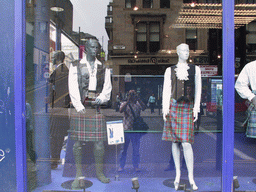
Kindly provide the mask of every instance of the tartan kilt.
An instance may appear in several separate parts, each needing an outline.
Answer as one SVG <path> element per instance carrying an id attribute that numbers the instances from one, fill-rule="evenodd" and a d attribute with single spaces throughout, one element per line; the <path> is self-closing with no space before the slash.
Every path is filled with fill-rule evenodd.
<path id="1" fill-rule="evenodd" d="M 193 111 L 193 103 L 179 102 L 179 104 L 176 100 L 172 99 L 171 98 L 170 105 L 170 111 L 166 121 L 164 125 L 163 135 L 162 136 L 162 140 L 170 141 L 175 142 L 187 142 L 193 144 L 194 142 L 194 132 Z"/>
<path id="2" fill-rule="evenodd" d="M 106 123 L 105 116 L 101 114 L 97 114 L 96 109 L 86 109 L 86 111 L 84 114 L 80 113 L 77 113 L 75 109 L 72 109 L 71 113 L 70 122 L 70 128 L 68 132 L 70 133 L 70 139 L 78 141 L 106 141 L 107 139 Z"/>
<path id="3" fill-rule="evenodd" d="M 247 121 L 246 135 L 247 137 L 256 138 L 256 109 L 255 109 L 253 104 L 251 103 L 248 108 L 247 111 L 247 119 L 248 123 Z"/>

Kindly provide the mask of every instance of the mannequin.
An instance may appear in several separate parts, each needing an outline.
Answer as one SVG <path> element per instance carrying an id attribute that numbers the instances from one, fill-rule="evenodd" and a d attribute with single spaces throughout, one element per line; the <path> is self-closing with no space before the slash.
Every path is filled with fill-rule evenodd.
<path id="1" fill-rule="evenodd" d="M 103 141 L 107 140 L 105 117 L 97 111 L 98 107 L 91 107 L 95 104 L 98 106 L 103 103 L 107 102 L 110 98 L 112 88 L 110 76 L 110 70 L 104 67 L 104 66 L 96 57 L 99 50 L 99 44 L 97 39 L 89 39 L 85 45 L 86 54 L 85 54 L 83 59 L 78 63 L 74 63 L 70 66 L 69 75 L 69 91 L 72 103 L 75 109 L 71 116 L 70 138 L 76 141 L 73 147 L 73 152 L 76 165 L 76 177 L 72 185 L 72 189 L 79 189 L 79 177 L 83 177 L 82 168 L 82 142 L 94 142 L 94 147 L 93 151 L 95 160 L 96 174 L 98 179 L 103 183 L 109 183 L 110 181 L 103 173 L 103 164 L 104 148 Z"/>
<path id="2" fill-rule="evenodd" d="M 237 79 L 235 84 L 235 88 L 237 92 L 242 98 L 247 100 L 248 102 L 247 117 L 245 123 L 244 121 L 244 125 L 246 125 L 246 136 L 250 138 L 256 138 L 256 131 L 255 133 L 256 128 L 255 124 L 256 112 L 256 80 L 255 76 L 256 72 L 256 61 L 252 61 L 244 66 Z"/>
<path id="3" fill-rule="evenodd" d="M 163 134 L 162 139 L 168 141 L 172 141 L 172 152 L 174 160 L 176 171 L 176 176 L 174 182 L 175 190 L 178 190 L 180 181 L 181 174 L 180 157 L 180 147 L 183 147 L 184 156 L 187 167 L 188 173 L 188 177 L 190 185 L 193 190 L 197 190 L 198 188 L 194 180 L 193 170 L 194 162 L 193 152 L 192 145 L 194 141 L 194 123 L 197 119 L 200 111 L 201 83 L 201 74 L 199 66 L 192 65 L 187 63 L 187 59 L 189 58 L 189 46 L 186 44 L 180 44 L 177 48 L 178 59 L 178 63 L 174 66 L 170 67 L 166 69 L 164 77 L 163 94 L 163 118 L 165 122 Z"/>

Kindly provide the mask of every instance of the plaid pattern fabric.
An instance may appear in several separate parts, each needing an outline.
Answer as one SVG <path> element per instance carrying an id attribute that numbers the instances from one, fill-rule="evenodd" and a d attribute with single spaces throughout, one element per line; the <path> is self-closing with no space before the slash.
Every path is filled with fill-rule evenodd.
<path id="1" fill-rule="evenodd" d="M 128 104 L 124 112 L 124 116 L 123 121 L 124 130 L 132 130 L 133 128 L 133 126 L 134 118 L 130 108 Z M 138 101 L 136 104 L 130 103 L 130 105 L 132 108 L 134 112 L 136 117 L 139 117 L 140 116 L 140 112 L 142 109 Z M 125 102 L 121 103 L 120 109 L 121 107 L 122 109 L 122 106 L 126 103 Z"/>
<path id="2" fill-rule="evenodd" d="M 106 141 L 107 137 L 106 126 L 105 116 L 96 113 L 96 109 L 86 109 L 86 113 L 85 114 L 77 113 L 74 108 L 71 115 L 70 129 L 68 132 L 70 133 L 70 137 L 72 140 L 85 141 Z"/>
<path id="3" fill-rule="evenodd" d="M 248 122 L 247 126 L 246 135 L 247 137 L 256 138 L 256 109 L 254 107 L 253 103 L 251 103 L 248 108 L 247 111 Z"/>
<path id="4" fill-rule="evenodd" d="M 164 127 L 162 138 L 162 140 L 166 140 L 174 142 L 185 142 L 194 143 L 194 132 L 193 111 L 193 103 L 177 102 L 176 100 L 172 99 L 171 98 L 170 105 L 170 110 L 169 117 L 167 117 L 167 121 L 165 122 Z"/>

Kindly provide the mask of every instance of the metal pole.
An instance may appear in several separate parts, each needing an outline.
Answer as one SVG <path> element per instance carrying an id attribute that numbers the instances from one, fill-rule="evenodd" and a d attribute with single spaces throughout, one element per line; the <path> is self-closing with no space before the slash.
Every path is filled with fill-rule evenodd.
<path id="1" fill-rule="evenodd" d="M 235 95 L 234 86 L 235 81 L 234 78 L 234 62 L 235 64 L 234 55 L 234 4 L 235 6 L 234 0 L 223 0 L 223 25 L 222 23 L 223 29 L 223 62 L 223 141 L 222 152 L 223 156 L 222 161 L 222 191 L 226 192 L 228 191 L 232 191 L 233 173 L 233 168 L 234 146 L 234 93 Z"/>
<path id="2" fill-rule="evenodd" d="M 27 191 L 27 179 L 26 148 L 26 139 L 25 134 L 26 136 L 25 111 L 25 64 L 25 33 L 26 35 L 25 26 L 25 0 L 21 0 L 19 1 L 14 1 L 14 3 L 10 2 L 9 6 L 14 9 L 14 56 L 15 54 L 14 61 L 14 88 L 15 96 L 14 98 L 15 110 L 14 114 L 15 118 L 15 137 L 16 145 L 15 143 L 16 151 L 16 185 L 17 191 Z M 2 12 L 4 17 L 8 13 Z M 10 184 L 13 182 L 10 180 Z M 12 188 L 10 185 L 10 190 Z M 13 13 L 9 13 L 10 15 Z M 7 127 L 10 129 L 11 127 Z"/>

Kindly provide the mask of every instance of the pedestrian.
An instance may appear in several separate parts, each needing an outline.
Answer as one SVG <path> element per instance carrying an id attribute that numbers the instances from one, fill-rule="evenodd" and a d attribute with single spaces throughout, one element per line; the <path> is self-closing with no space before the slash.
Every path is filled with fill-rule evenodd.
<path id="1" fill-rule="evenodd" d="M 121 96 L 120 93 L 121 92 L 117 93 L 116 98 L 116 112 L 118 112 L 120 107 L 121 100 Z"/>
<path id="2" fill-rule="evenodd" d="M 149 106 L 151 110 L 151 114 L 154 113 L 155 103 L 156 103 L 156 99 L 153 93 L 149 98 L 148 100 Z"/>
<path id="3" fill-rule="evenodd" d="M 49 79 L 51 89 L 49 98 L 50 104 L 51 102 L 52 110 L 50 120 L 50 142 L 51 164 L 51 169 L 55 169 L 57 168 L 59 163 L 60 163 L 60 156 L 63 145 L 64 139 L 68 134 L 67 130 L 69 129 L 69 122 L 68 120 L 68 124 L 62 124 L 63 121 L 59 120 L 59 118 L 54 112 L 54 103 L 57 98 L 61 97 L 60 93 L 67 93 L 68 91 L 68 75 L 69 71 L 65 63 L 64 64 L 65 54 L 63 51 L 55 51 L 53 54 L 53 63 L 54 69 Z M 61 108 L 67 107 L 64 102 L 58 106 L 60 107 Z M 57 84 L 57 83 L 61 78 L 62 80 L 62 84 Z M 69 95 L 66 96 L 69 98 Z"/>
<path id="4" fill-rule="evenodd" d="M 168 141 L 172 141 L 172 152 L 176 170 L 176 176 L 174 182 L 175 190 L 178 190 L 180 181 L 181 173 L 180 166 L 180 148 L 182 145 L 186 164 L 187 166 L 189 183 L 190 183 L 192 190 L 197 190 L 198 188 L 194 180 L 193 170 L 194 168 L 194 158 L 192 146 L 191 144 L 194 142 L 194 123 L 197 119 L 200 111 L 201 85 L 201 76 L 200 67 L 186 63 L 189 56 L 189 46 L 186 44 L 180 44 L 177 48 L 178 60 L 177 64 L 166 69 L 164 77 L 163 94 L 163 106 L 163 117 L 165 124 L 162 139 Z"/>
<path id="5" fill-rule="evenodd" d="M 26 101 L 26 133 L 26 148 L 29 155 L 30 159 L 34 164 L 34 166 L 35 166 L 37 158 L 37 155 L 34 149 L 33 138 L 34 127 L 33 124 L 33 115 L 31 105 Z"/>
<path id="6" fill-rule="evenodd" d="M 131 90 L 128 92 L 128 96 L 127 101 L 122 102 L 120 108 L 120 112 L 125 114 L 124 115 L 123 122 L 124 130 L 127 131 L 132 131 L 133 129 L 134 116 L 139 117 L 140 116 L 140 112 L 145 110 L 146 106 L 138 96 L 135 90 Z M 140 160 L 140 156 L 139 152 L 140 148 L 140 141 L 142 133 L 134 132 L 126 132 L 124 133 L 125 139 L 125 143 L 123 144 L 123 148 L 121 153 L 120 162 L 120 166 L 118 170 L 119 172 L 124 170 L 125 165 L 126 161 L 127 152 L 130 142 L 132 143 L 133 152 L 132 156 L 132 160 L 133 166 L 135 171 L 138 172 L 140 171 L 139 166 Z"/>

